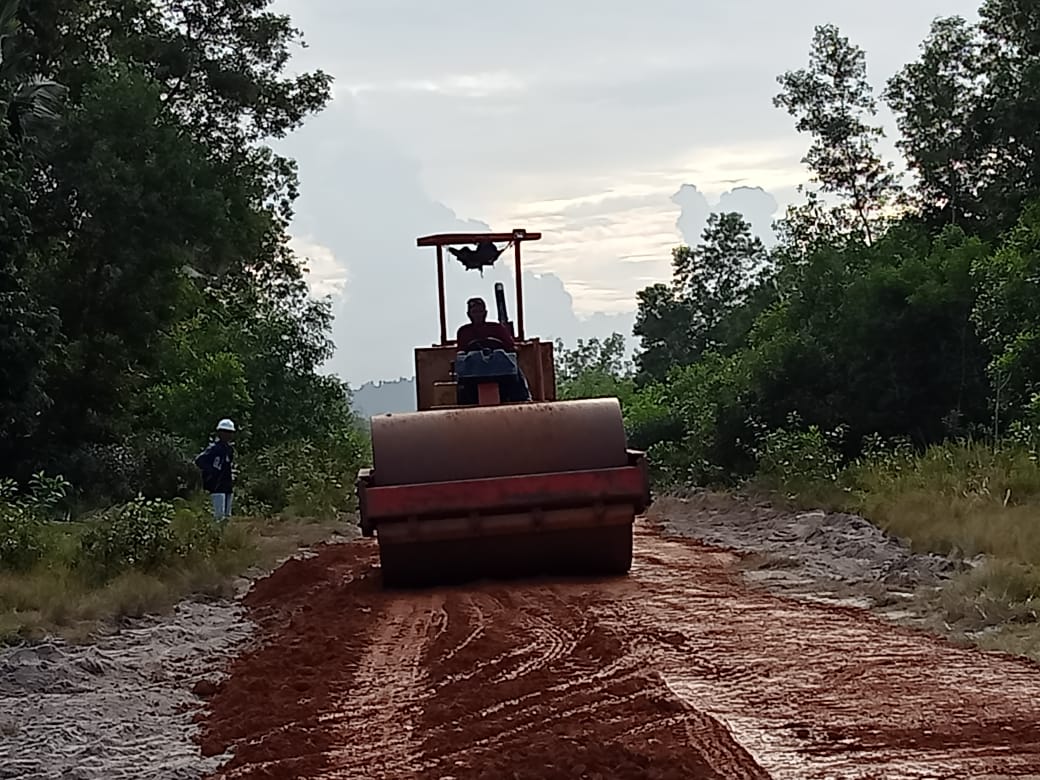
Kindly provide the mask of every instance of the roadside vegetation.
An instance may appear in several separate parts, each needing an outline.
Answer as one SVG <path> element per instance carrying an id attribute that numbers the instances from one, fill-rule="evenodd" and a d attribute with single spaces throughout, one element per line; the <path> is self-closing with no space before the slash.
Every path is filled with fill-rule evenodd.
<path id="1" fill-rule="evenodd" d="M 867 76 L 866 54 L 831 25 L 816 28 L 806 67 L 781 74 L 775 106 L 789 113 L 810 144 L 804 160 L 813 183 L 775 225 L 776 241 L 765 244 L 738 213 L 712 214 L 698 244 L 673 250 L 673 279 L 641 291 L 635 333 L 641 343 L 633 364 L 625 364 L 620 339 L 584 341 L 560 357 L 565 394 L 621 397 L 631 441 L 650 453 L 659 490 L 707 486 L 761 492 L 792 506 L 855 510 L 917 548 L 986 561 L 935 596 L 934 606 L 951 629 L 972 633 L 980 643 L 1038 653 L 1040 590 L 1040 176 L 1040 135 L 1030 117 L 1040 110 L 1040 11 L 1017 0 L 985 0 L 977 24 L 955 17 L 936 19 L 917 59 L 886 79 L 881 97 L 896 116 L 903 175 L 877 151 L 882 132 L 873 120 L 879 104 Z"/>
<path id="2" fill-rule="evenodd" d="M 0 0 L 0 221 L 0 550 L 0 639 L 14 640 L 48 630 L 85 635 L 112 619 L 159 609 L 190 593 L 225 593 L 237 575 L 348 525 L 353 505 L 353 476 L 369 447 L 353 414 L 348 387 L 318 370 L 330 353 L 331 302 L 312 298 L 287 233 L 298 186 L 294 163 L 273 153 L 266 142 L 292 131 L 329 101 L 330 78 L 319 71 L 289 76 L 285 63 L 301 39 L 287 17 L 267 11 L 268 3 L 147 2 Z M 214 526 L 193 460 L 222 416 L 237 423 L 236 519 L 222 532 Z"/>
<path id="3" fill-rule="evenodd" d="M 319 70 L 287 76 L 286 63 L 301 35 L 264 0 L 235 4 L 33 0 L 0 2 L 0 441 L 0 638 L 15 639 L 54 629 L 87 635 L 104 621 L 161 608 L 187 593 L 225 593 L 238 575 L 352 522 L 353 477 L 370 447 L 344 384 L 318 371 L 330 353 L 331 304 L 310 295 L 287 232 L 298 187 L 294 164 L 265 145 L 295 129 L 329 102 L 331 79 Z M 712 214 L 698 243 L 673 250 L 673 279 L 641 290 L 635 333 L 641 344 L 634 362 L 626 362 L 621 337 L 583 342 L 560 352 L 559 376 L 564 397 L 621 397 L 632 445 L 649 450 L 659 491 L 708 486 L 764 492 L 781 502 L 857 511 L 920 548 L 988 560 L 935 596 L 947 622 L 972 630 L 997 627 L 978 640 L 1036 652 L 1040 575 L 1040 138 L 1034 118 L 1040 113 L 1040 11 L 1020 0 L 984 0 L 977 24 L 954 17 L 936 20 L 916 59 L 886 80 L 881 97 L 896 115 L 903 175 L 877 151 L 881 135 L 864 53 L 832 25 L 816 28 L 806 67 L 781 74 L 775 103 L 807 138 L 811 186 L 775 225 L 776 241 L 764 242 L 738 213 Z M 192 460 L 221 416 L 239 424 L 235 519 L 222 534 L 214 529 Z"/>

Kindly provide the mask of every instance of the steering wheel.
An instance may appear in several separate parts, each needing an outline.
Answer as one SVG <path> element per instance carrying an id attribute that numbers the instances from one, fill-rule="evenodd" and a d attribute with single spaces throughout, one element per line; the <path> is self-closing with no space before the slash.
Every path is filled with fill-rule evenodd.
<path id="1" fill-rule="evenodd" d="M 493 350 L 505 348 L 504 342 L 494 337 L 486 337 L 472 340 L 465 345 L 462 351 Z"/>

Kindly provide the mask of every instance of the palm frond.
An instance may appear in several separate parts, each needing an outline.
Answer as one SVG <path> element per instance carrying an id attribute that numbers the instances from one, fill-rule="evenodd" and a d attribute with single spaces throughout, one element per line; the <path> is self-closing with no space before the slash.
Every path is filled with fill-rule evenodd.
<path id="1" fill-rule="evenodd" d="M 11 102 L 16 104 L 20 115 L 24 118 L 30 118 L 35 121 L 50 122 L 56 121 L 60 117 L 63 100 L 67 92 L 67 88 L 58 82 L 38 76 L 34 76 L 17 86 Z"/>
<path id="2" fill-rule="evenodd" d="M 56 124 L 61 115 L 62 101 L 67 91 L 66 87 L 54 81 L 37 76 L 19 84 L 8 104 L 6 114 L 9 131 L 16 141 L 20 141 L 24 138 L 43 135 Z"/>

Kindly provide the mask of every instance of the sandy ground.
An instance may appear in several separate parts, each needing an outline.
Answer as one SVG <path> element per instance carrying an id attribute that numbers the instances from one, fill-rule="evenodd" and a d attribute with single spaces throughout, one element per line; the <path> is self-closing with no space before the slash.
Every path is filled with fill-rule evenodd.
<path id="1" fill-rule="evenodd" d="M 329 545 L 317 555 L 288 561 L 273 576 L 258 581 L 242 603 L 184 603 L 168 618 L 140 621 L 91 648 L 51 642 L 0 651 L 0 778 L 172 778 L 431 778 L 811 778 L 1040 777 L 1040 672 L 1033 663 L 961 648 L 877 618 L 851 604 L 941 584 L 959 565 L 938 556 L 917 556 L 859 517 L 787 512 L 711 494 L 659 501 L 638 528 L 632 576 L 607 582 L 492 583 L 401 595 L 381 590 L 372 540 Z M 200 680 L 217 681 L 210 689 L 193 689 Z"/>
<path id="2" fill-rule="evenodd" d="M 933 616 L 921 611 L 922 596 L 941 587 L 951 577 L 982 562 L 982 558 L 965 561 L 938 555 L 913 553 L 904 541 L 888 535 L 864 518 L 852 514 L 817 511 L 787 512 L 778 510 L 761 501 L 706 491 L 682 498 L 666 497 L 655 503 L 647 518 L 668 534 L 697 539 L 717 547 L 741 553 L 745 581 L 793 598 L 867 608 L 888 618 L 907 625 L 935 627 Z"/>
<path id="3" fill-rule="evenodd" d="M 194 739 L 192 715 L 202 702 L 191 691 L 197 681 L 213 674 L 249 637 L 253 627 L 238 604 L 184 602 L 172 614 L 161 619 L 141 620 L 92 646 L 76 646 L 54 640 L 5 650 L 0 655 L 0 777 L 22 780 L 117 780 L 123 778 L 186 780 L 201 777 L 219 764 L 219 757 L 201 760 Z"/>
<path id="4" fill-rule="evenodd" d="M 812 580 L 816 585 L 883 583 L 891 587 L 905 589 L 923 585 L 935 585 L 964 567 L 963 563 L 938 555 L 913 554 L 904 541 L 890 536 L 864 518 L 852 514 L 815 511 L 794 513 L 777 510 L 763 502 L 705 491 L 686 498 L 666 498 L 656 502 L 648 516 L 651 521 L 662 525 L 668 531 L 699 539 L 709 544 L 738 551 L 768 554 L 794 579 Z"/>

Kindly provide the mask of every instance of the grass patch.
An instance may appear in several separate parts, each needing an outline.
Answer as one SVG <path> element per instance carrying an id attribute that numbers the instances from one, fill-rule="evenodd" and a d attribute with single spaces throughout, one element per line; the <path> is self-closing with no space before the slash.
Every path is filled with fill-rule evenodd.
<path id="1" fill-rule="evenodd" d="M 874 442 L 862 459 L 841 470 L 807 474 L 803 468 L 805 444 L 800 442 L 799 457 L 774 458 L 767 472 L 749 485 L 765 491 L 777 502 L 801 509 L 818 508 L 858 513 L 891 534 L 907 541 L 914 552 L 941 554 L 978 563 L 934 592 L 920 596 L 913 607 L 927 616 L 935 629 L 985 648 L 1027 655 L 1040 660 L 1040 468 L 1031 450 L 1010 443 L 996 447 L 974 442 L 950 442 L 917 454 L 903 444 Z M 809 463 L 834 462 L 818 456 Z M 824 446 L 820 440 L 812 440 L 813 448 Z"/>
<path id="2" fill-rule="evenodd" d="M 950 627 L 965 633 L 984 632 L 992 628 L 1012 624 L 1027 625 L 1036 623 L 1040 604 L 1040 571 L 1033 567 L 997 559 L 989 559 L 976 568 L 952 580 L 936 594 L 937 607 Z"/>
<path id="3" fill-rule="evenodd" d="M 926 617 L 926 624 L 935 630 L 963 643 L 972 644 L 984 649 L 999 651 L 1040 659 L 1040 568 L 990 557 L 975 568 L 953 578 L 937 591 L 923 596 L 919 594 L 913 606 L 917 613 Z"/>
<path id="4" fill-rule="evenodd" d="M 851 507 L 892 534 L 908 540 L 913 550 L 981 560 L 981 564 L 951 579 L 939 591 L 924 600 L 924 607 L 939 623 L 939 630 L 987 649 L 1040 658 L 1040 468 L 1028 449 L 1010 446 L 994 448 L 976 443 L 951 443 L 931 448 L 921 455 L 882 453 L 854 465 L 844 477 L 853 489 Z"/>
<path id="5" fill-rule="evenodd" d="M 909 540 L 916 551 L 926 551 L 966 558 L 984 555 L 1031 564 L 1040 563 L 1040 505 L 1002 506 L 997 503 L 934 494 L 919 490 L 907 492 L 865 496 L 858 508 L 862 514 L 890 533 Z"/>
<path id="6" fill-rule="evenodd" d="M 0 570 L 0 643 L 10 643 L 56 635 L 72 641 L 86 641 L 119 625 L 124 620 L 167 611 L 184 598 L 225 598 L 233 596 L 242 576 L 270 570 L 282 559 L 335 533 L 354 535 L 353 525 L 344 519 L 234 519 L 212 546 L 175 556 L 145 570 L 131 566 L 114 573 L 106 568 L 103 578 L 96 569 L 77 558 L 77 542 L 99 526 L 95 523 L 46 525 L 47 555 L 25 571 Z M 192 518 L 190 508 L 180 507 L 174 526 L 176 539 L 197 529 L 193 522 L 209 522 L 203 513 Z"/>
<path id="7" fill-rule="evenodd" d="M 931 448 L 918 458 L 907 454 L 868 458 L 850 468 L 845 480 L 852 486 L 851 507 L 892 533 L 911 541 L 916 549 L 969 557 L 984 555 L 1030 565 L 1040 565 L 1040 467 L 1027 450 L 1011 447 L 994 449 L 980 444 L 948 444 Z"/>

